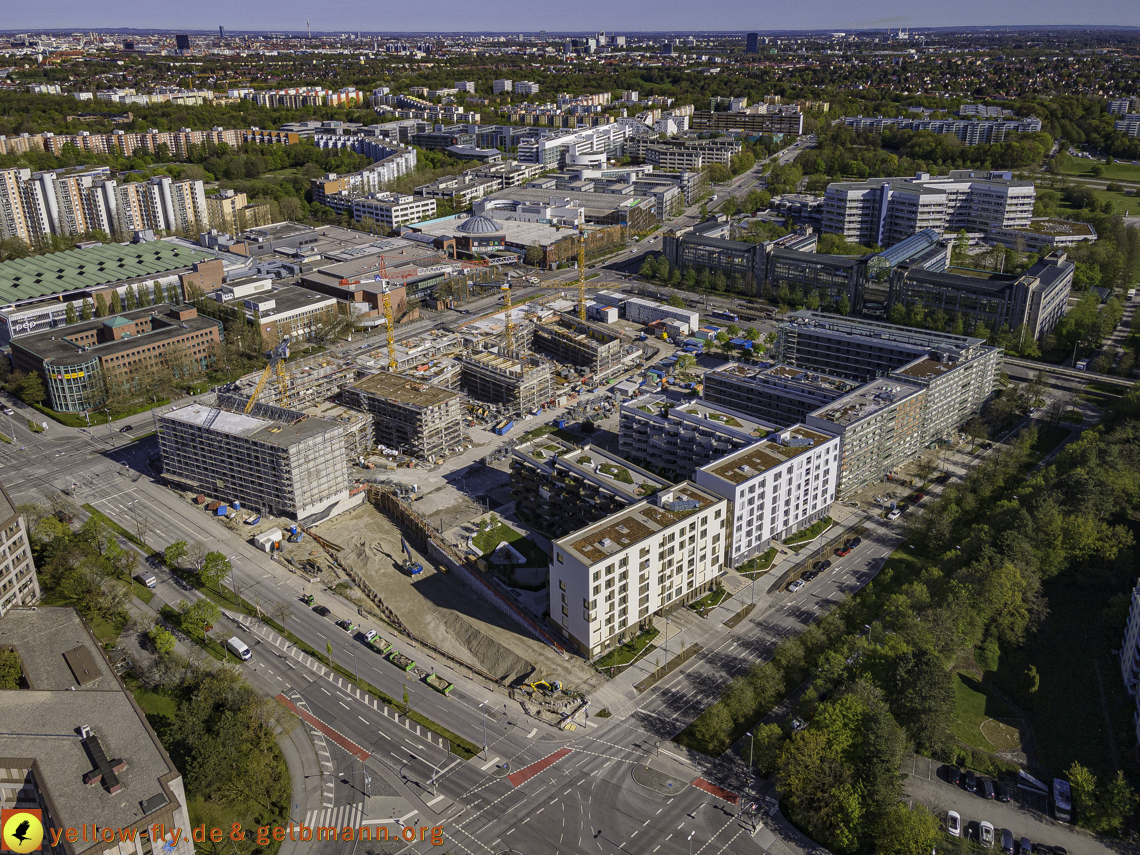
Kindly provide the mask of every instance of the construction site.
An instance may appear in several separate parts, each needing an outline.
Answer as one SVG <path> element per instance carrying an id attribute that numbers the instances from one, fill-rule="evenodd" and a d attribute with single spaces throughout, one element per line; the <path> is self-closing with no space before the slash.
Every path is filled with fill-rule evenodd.
<path id="1" fill-rule="evenodd" d="M 584 375 L 600 380 L 617 373 L 622 366 L 623 349 L 620 335 L 607 329 L 604 325 L 589 322 L 568 314 L 562 314 L 552 322 L 537 325 L 533 332 L 532 345 L 535 350 L 548 354 L 557 361 L 579 367 Z"/>
<path id="2" fill-rule="evenodd" d="M 345 405 L 372 416 L 377 446 L 392 447 L 422 460 L 436 461 L 459 450 L 463 444 L 463 436 L 461 395 L 457 392 L 396 373 L 379 372 L 343 390 L 342 397 Z"/>
<path id="3" fill-rule="evenodd" d="M 461 370 L 461 388 L 472 397 L 482 401 L 506 405 L 522 412 L 529 412 L 547 402 L 554 396 L 554 386 L 550 364 L 533 358 L 529 363 L 487 351 L 479 351 L 460 358 Z"/>

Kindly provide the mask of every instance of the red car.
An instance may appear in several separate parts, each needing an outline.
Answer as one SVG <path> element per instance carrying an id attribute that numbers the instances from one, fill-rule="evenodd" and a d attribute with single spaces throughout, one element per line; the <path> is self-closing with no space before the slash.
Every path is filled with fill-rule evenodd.
<path id="1" fill-rule="evenodd" d="M 836 554 L 839 557 L 845 557 L 850 553 L 852 548 L 849 546 L 845 546 L 837 551 Z"/>

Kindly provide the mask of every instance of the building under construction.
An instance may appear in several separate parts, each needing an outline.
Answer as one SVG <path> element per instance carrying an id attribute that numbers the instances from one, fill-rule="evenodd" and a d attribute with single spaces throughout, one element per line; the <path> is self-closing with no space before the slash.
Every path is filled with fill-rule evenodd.
<path id="1" fill-rule="evenodd" d="M 536 326 L 533 335 L 533 350 L 547 353 L 560 363 L 566 363 L 587 369 L 589 374 L 602 378 L 619 370 L 622 363 L 622 344 L 620 336 L 602 325 L 583 321 L 569 314 L 561 314 L 557 320 Z"/>
<path id="2" fill-rule="evenodd" d="M 267 514 L 290 516 L 302 521 L 321 519 L 350 506 L 345 427 L 340 423 L 257 402 L 246 412 L 248 398 L 212 393 L 157 413 L 156 421 L 164 477 L 190 490 Z"/>
<path id="3" fill-rule="evenodd" d="M 529 412 L 551 399 L 554 395 L 552 374 L 550 365 L 544 362 L 529 365 L 513 358 L 488 351 L 479 351 L 461 358 L 461 386 L 471 397 L 484 401 L 501 404 L 517 409 L 520 413 Z"/>
<path id="4" fill-rule="evenodd" d="M 461 397 L 459 393 L 398 374 L 379 372 L 345 389 L 341 397 L 345 405 L 369 414 L 373 417 L 377 445 L 393 449 L 420 459 L 433 459 L 450 454 L 463 442 Z"/>
<path id="5" fill-rule="evenodd" d="M 258 398 L 259 402 L 297 409 L 318 403 L 337 394 L 340 389 L 356 381 L 363 372 L 350 362 L 329 354 L 319 354 L 283 364 L 284 383 L 265 383 Z M 235 394 L 249 397 L 257 386 L 261 375 L 260 371 L 242 377 L 235 383 L 234 390 Z M 282 401 L 282 390 L 287 399 Z"/>

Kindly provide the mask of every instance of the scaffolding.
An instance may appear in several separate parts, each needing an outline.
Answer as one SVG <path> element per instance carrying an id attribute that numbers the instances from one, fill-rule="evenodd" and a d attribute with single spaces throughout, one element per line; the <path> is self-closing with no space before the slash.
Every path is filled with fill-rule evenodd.
<path id="1" fill-rule="evenodd" d="M 539 407 L 553 397 L 553 378 L 550 365 L 546 363 L 529 366 L 515 359 L 483 350 L 460 358 L 462 387 L 471 397 L 487 402 L 503 404 L 516 409 L 521 413 L 528 412 Z"/>
<path id="2" fill-rule="evenodd" d="M 343 399 L 345 405 L 369 414 L 373 417 L 377 445 L 395 449 L 419 459 L 434 460 L 457 450 L 462 444 L 462 407 L 459 393 L 398 374 L 379 372 L 344 390 Z"/>
<path id="3" fill-rule="evenodd" d="M 603 377 L 621 368 L 622 346 L 621 337 L 600 325 L 583 321 L 571 315 L 563 314 L 556 322 L 536 325 L 532 341 L 534 349 L 549 353 L 556 361 L 585 368 L 592 374 Z"/>

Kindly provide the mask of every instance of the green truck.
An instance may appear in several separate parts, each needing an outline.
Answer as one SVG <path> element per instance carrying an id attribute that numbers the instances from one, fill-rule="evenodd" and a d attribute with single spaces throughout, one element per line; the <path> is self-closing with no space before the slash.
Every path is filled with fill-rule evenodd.
<path id="1" fill-rule="evenodd" d="M 425 683 L 445 696 L 449 694 L 454 685 L 437 674 L 433 673 L 424 678 Z"/>
<path id="2" fill-rule="evenodd" d="M 415 666 L 415 662 L 410 658 L 394 650 L 388 656 L 389 661 L 397 667 L 406 672 L 410 672 Z"/>

